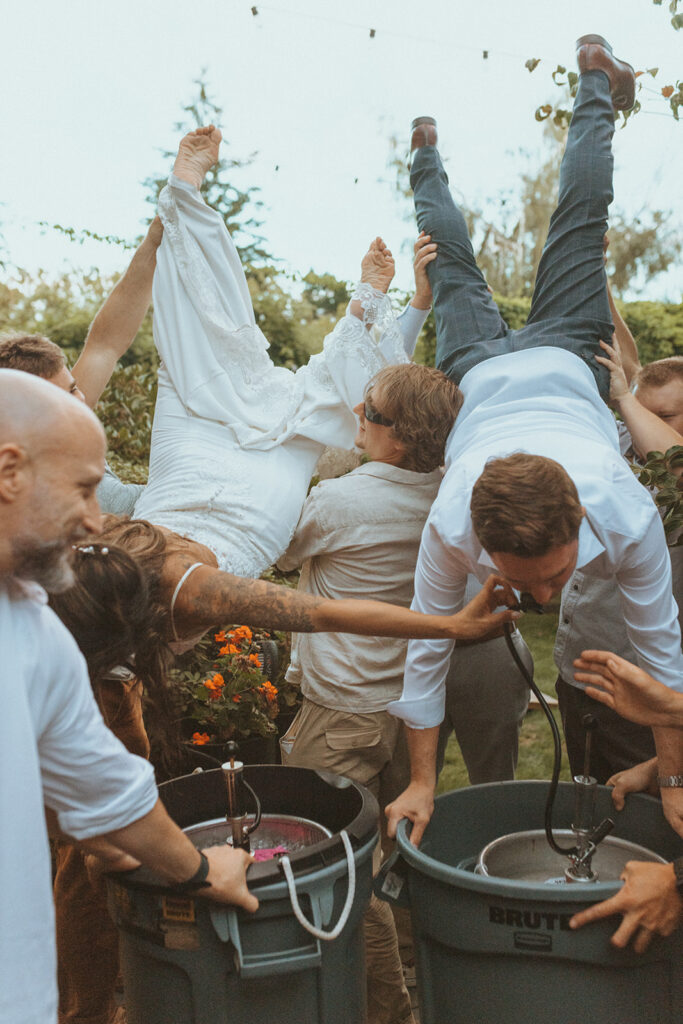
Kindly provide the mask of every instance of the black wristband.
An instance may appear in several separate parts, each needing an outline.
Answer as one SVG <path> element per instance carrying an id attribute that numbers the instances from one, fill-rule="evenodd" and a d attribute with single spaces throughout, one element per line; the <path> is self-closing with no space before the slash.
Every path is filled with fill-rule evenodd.
<path id="1" fill-rule="evenodd" d="M 203 852 L 199 850 L 200 862 L 198 869 L 190 878 L 182 882 L 173 884 L 173 888 L 177 891 L 182 892 L 191 892 L 209 886 L 210 882 L 207 879 L 210 868 L 209 861 Z"/>

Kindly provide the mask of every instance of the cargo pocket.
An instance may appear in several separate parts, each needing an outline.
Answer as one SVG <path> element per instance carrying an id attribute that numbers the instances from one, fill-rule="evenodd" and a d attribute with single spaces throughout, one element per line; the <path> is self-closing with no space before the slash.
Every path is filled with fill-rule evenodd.
<path id="1" fill-rule="evenodd" d="M 331 770 L 343 775 L 347 775 L 355 781 L 363 784 L 378 775 L 388 760 L 380 729 L 375 724 L 361 724 L 351 729 L 347 724 L 341 728 L 332 727 L 325 730 L 325 737 L 330 755 Z"/>

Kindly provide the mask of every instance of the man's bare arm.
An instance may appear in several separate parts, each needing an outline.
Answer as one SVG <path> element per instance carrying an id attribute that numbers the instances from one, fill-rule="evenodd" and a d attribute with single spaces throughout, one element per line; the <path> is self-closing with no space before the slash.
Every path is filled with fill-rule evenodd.
<path id="1" fill-rule="evenodd" d="M 515 596 L 510 587 L 497 577 L 491 577 L 482 590 L 462 611 L 450 616 L 426 615 L 384 602 L 352 599 L 330 600 L 292 590 L 284 586 L 234 576 L 207 566 L 195 571 L 184 584 L 177 599 L 174 615 L 179 634 L 188 635 L 217 624 L 232 622 L 297 632 L 333 631 L 378 636 L 435 639 L 475 639 L 496 630 L 502 631 L 504 623 L 518 619 L 520 613 L 508 610 L 497 612 L 496 607 L 515 604 Z M 183 562 L 173 565 L 173 579 L 181 578 Z"/>
<path id="2" fill-rule="evenodd" d="M 624 370 L 629 386 L 631 385 L 635 376 L 641 367 L 637 346 L 630 330 L 616 307 L 609 282 L 607 280 L 607 296 L 617 339 L 621 354 Z"/>
<path id="3" fill-rule="evenodd" d="M 127 350 L 133 342 L 151 302 L 153 279 L 156 266 L 156 257 L 163 230 L 159 218 L 155 218 L 125 273 L 120 279 L 93 320 L 82 352 L 73 368 L 73 375 L 89 406 L 94 407 L 107 385 L 118 360 Z"/>
<path id="4" fill-rule="evenodd" d="M 662 777 L 683 775 L 683 730 L 676 728 L 667 728 L 659 726 L 653 729 L 658 761 L 658 775 Z M 672 828 L 683 838 L 683 787 L 674 787 L 672 788 L 662 788 L 660 792 L 664 814 Z"/>
<path id="5" fill-rule="evenodd" d="M 390 838 L 395 838 L 398 824 L 403 818 L 408 818 L 413 824 L 410 840 L 414 846 L 418 847 L 433 812 L 436 781 L 436 759 L 439 731 L 439 726 L 420 730 L 406 727 L 406 738 L 410 756 L 411 780 L 407 788 L 391 803 L 385 809 L 388 822 L 387 831 Z"/>

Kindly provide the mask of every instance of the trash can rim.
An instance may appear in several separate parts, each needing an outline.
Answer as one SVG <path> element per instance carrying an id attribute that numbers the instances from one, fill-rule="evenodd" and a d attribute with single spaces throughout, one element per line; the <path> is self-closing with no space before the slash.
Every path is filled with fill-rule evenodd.
<path id="1" fill-rule="evenodd" d="M 495 895 L 500 898 L 518 898 L 536 899 L 556 903 L 570 903 L 573 909 L 578 909 L 577 903 L 589 904 L 609 898 L 622 887 L 619 881 L 583 883 L 572 883 L 570 887 L 548 885 L 536 882 L 476 875 L 473 871 L 448 865 L 413 846 L 408 836 L 409 819 L 402 819 L 397 828 L 397 845 L 401 856 L 416 871 L 449 885 L 455 885 L 459 888 Z M 487 783 L 468 787 L 468 791 L 483 790 L 493 787 L 548 787 L 549 783 L 545 780 L 507 780 L 500 782 Z M 631 794 L 630 798 L 656 803 L 656 798 L 641 794 Z M 451 796 L 455 790 L 436 796 L 435 805 Z M 565 781 L 559 785 L 567 786 L 572 784 Z"/>

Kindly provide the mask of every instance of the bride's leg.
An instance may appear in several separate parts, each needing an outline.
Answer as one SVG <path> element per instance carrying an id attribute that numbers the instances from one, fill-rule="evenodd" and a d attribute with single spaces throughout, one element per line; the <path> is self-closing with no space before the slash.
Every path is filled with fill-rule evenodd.
<path id="1" fill-rule="evenodd" d="M 257 329 L 246 280 L 239 256 L 220 214 L 206 205 L 198 190 L 205 174 L 216 160 L 221 136 L 218 130 L 211 126 L 189 133 L 181 142 L 173 173 L 159 200 L 159 213 L 164 226 L 164 238 L 159 251 L 154 286 L 154 332 L 156 344 L 174 387 L 184 405 L 205 417 L 230 423 L 234 410 L 229 386 L 225 386 L 226 375 L 239 389 L 240 367 L 259 374 L 272 365 L 266 353 L 267 344 Z"/>

